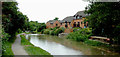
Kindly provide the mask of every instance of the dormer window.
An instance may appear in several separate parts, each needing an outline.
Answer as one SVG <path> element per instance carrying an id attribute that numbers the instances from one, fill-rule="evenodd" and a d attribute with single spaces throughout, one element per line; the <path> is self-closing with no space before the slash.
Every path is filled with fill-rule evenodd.
<path id="1" fill-rule="evenodd" d="M 73 18 L 76 19 L 76 17 Z"/>
<path id="2" fill-rule="evenodd" d="M 77 19 L 79 19 L 79 16 L 77 16 Z"/>

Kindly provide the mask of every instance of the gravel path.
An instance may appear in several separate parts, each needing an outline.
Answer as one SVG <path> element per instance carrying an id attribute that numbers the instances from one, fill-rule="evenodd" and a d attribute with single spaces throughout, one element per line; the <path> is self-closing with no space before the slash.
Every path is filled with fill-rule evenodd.
<path id="1" fill-rule="evenodd" d="M 22 34 L 18 34 L 17 37 L 17 38 L 13 44 L 12 45 L 12 50 L 15 56 L 16 55 L 27 55 L 29 54 L 25 52 L 27 51 L 25 51 L 23 46 L 21 44 L 21 39 L 20 35 Z"/>

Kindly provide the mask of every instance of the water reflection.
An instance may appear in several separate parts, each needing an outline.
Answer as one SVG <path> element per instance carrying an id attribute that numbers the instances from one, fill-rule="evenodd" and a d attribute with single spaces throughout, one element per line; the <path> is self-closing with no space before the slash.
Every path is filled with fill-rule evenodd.
<path id="1" fill-rule="evenodd" d="M 30 42 L 35 45 L 35 46 L 40 47 L 45 50 L 49 52 L 50 53 L 52 54 L 50 55 L 82 55 L 82 53 L 81 52 L 70 48 L 60 44 L 53 42 L 51 42 L 47 40 L 44 38 L 40 38 L 36 36 L 31 36 Z"/>
<path id="2" fill-rule="evenodd" d="M 70 41 L 72 40 L 65 39 L 65 37 L 61 37 L 48 35 L 35 35 L 33 34 L 29 36 L 30 38 L 30 42 L 34 45 L 43 49 L 49 52 L 50 53 L 52 54 L 50 55 L 112 55 L 117 53 L 110 53 L 97 49 L 92 47 L 80 42 Z"/>

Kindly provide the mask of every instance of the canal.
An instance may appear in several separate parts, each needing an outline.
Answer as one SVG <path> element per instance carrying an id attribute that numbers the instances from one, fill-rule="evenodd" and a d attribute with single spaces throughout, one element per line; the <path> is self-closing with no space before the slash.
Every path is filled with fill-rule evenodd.
<path id="1" fill-rule="evenodd" d="M 28 34 L 26 38 L 32 43 L 32 44 L 45 50 L 51 54 L 52 55 L 114 55 L 117 53 L 108 52 L 95 48 L 94 48 L 91 46 L 85 44 L 81 42 L 78 42 L 70 40 L 65 38 L 65 36 L 57 37 L 59 36 L 45 35 L 40 34 L 42 35 L 34 34 L 29 34 L 29 36 Z"/>

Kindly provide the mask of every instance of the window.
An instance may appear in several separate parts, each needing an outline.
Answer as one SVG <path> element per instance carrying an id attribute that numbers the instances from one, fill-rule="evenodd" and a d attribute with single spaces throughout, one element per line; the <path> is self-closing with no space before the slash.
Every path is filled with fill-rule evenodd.
<path id="1" fill-rule="evenodd" d="M 82 22 L 81 23 L 82 25 Z"/>
<path id="2" fill-rule="evenodd" d="M 76 27 L 76 22 L 74 22 L 73 27 Z"/>
<path id="3" fill-rule="evenodd" d="M 62 26 L 62 23 L 61 24 Z"/>
<path id="4" fill-rule="evenodd" d="M 58 26 L 58 24 L 55 25 Z"/>
<path id="5" fill-rule="evenodd" d="M 66 22 L 65 26 L 67 29 L 68 26 Z"/>
<path id="6" fill-rule="evenodd" d="M 80 27 L 80 22 L 78 22 L 77 27 Z"/>
<path id="7" fill-rule="evenodd" d="M 71 23 L 72 22 L 69 22 L 69 26 Z"/>

